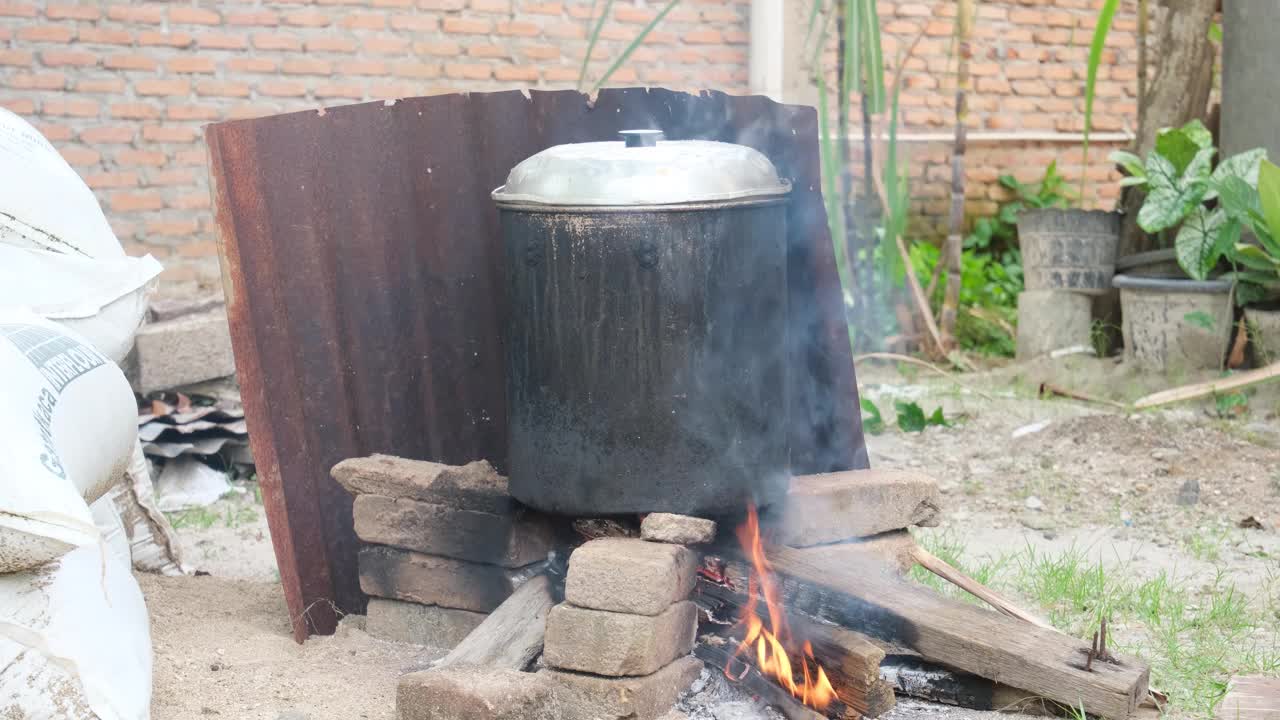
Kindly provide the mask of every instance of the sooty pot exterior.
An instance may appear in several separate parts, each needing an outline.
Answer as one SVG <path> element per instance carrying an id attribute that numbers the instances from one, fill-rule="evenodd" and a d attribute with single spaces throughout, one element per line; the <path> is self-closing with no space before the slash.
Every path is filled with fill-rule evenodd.
<path id="1" fill-rule="evenodd" d="M 687 203 L 665 195 L 650 203 L 580 204 L 534 202 L 510 182 L 497 192 L 504 233 L 510 315 L 508 369 L 510 491 L 520 502 L 545 511 L 576 516 L 660 511 L 704 515 L 740 511 L 749 500 L 766 506 L 787 492 L 789 458 L 785 364 L 787 301 L 785 203 L 786 185 L 774 177 L 766 192 L 718 191 L 711 199 L 686 191 Z M 630 169 L 629 187 L 643 187 L 645 170 Z M 673 186 L 698 181 L 684 176 Z"/>

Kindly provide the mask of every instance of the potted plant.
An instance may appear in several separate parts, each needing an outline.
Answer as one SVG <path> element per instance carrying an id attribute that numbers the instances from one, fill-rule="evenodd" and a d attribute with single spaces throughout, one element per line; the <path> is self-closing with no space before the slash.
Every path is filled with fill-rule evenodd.
<path id="1" fill-rule="evenodd" d="M 1233 265 L 1232 279 L 1236 282 L 1236 303 L 1245 307 L 1244 313 L 1257 364 L 1264 365 L 1280 360 L 1280 289 L 1280 167 L 1263 159 L 1259 165 L 1256 186 L 1236 179 L 1225 180 L 1220 193 L 1220 209 L 1229 222 L 1238 223 L 1251 232 L 1254 242 L 1243 242 L 1238 240 L 1224 252 Z"/>
<path id="2" fill-rule="evenodd" d="M 1154 148 L 1145 160 L 1125 151 L 1112 153 L 1111 158 L 1128 172 L 1121 185 L 1145 187 L 1146 197 L 1137 217 L 1139 228 L 1166 239 L 1173 233 L 1172 250 L 1179 272 L 1116 275 L 1113 284 L 1120 289 L 1126 357 L 1158 370 L 1219 368 L 1230 336 L 1233 317 L 1232 290 L 1236 276 L 1217 277 L 1222 260 L 1235 261 L 1236 248 L 1249 221 L 1247 208 L 1257 193 L 1259 167 L 1266 154 L 1262 149 L 1246 151 L 1214 165 L 1216 153 L 1210 132 L 1197 120 L 1182 127 L 1159 132 Z"/>

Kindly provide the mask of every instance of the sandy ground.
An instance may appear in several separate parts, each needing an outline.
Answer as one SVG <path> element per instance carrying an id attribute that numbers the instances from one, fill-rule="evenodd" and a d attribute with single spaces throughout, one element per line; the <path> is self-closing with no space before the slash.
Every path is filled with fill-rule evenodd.
<path id="1" fill-rule="evenodd" d="M 1165 568 L 1186 574 L 1224 572 L 1243 587 L 1258 590 L 1266 578 L 1280 575 L 1280 421 L 1280 390 L 1269 388 L 1251 395 L 1246 416 L 1219 419 L 1212 401 L 1134 416 L 1100 405 L 1036 398 L 1036 388 L 1045 380 L 1126 401 L 1162 386 L 1163 380 L 1134 375 L 1111 361 L 1076 358 L 1045 364 L 1005 368 L 959 377 L 963 386 L 923 371 L 859 367 L 862 391 L 884 409 L 891 424 L 894 399 L 908 399 L 961 420 L 954 426 L 909 435 L 893 429 L 867 440 L 874 465 L 915 469 L 935 476 L 942 486 L 947 514 L 941 531 L 955 533 L 974 557 L 1026 546 L 1060 551 L 1080 547 L 1097 557 L 1132 560 L 1147 570 Z M 293 643 L 261 506 L 247 493 L 210 509 L 220 519 L 185 524 L 179 531 L 189 563 L 212 575 L 180 578 L 139 577 L 153 618 L 156 720 L 173 720 L 211 716 L 274 720 L 394 717 L 394 680 L 400 673 L 425 666 L 442 651 L 374 640 L 360 629 L 360 618 L 348 618 L 337 636 Z M 892 718 L 975 718 L 983 714 L 906 701 Z M 706 717 L 729 720 L 772 717 L 751 703 L 722 699 Z M 1249 515 L 1261 520 L 1265 529 L 1240 529 L 1237 523 Z M 1192 480 L 1199 487 L 1193 503 L 1186 488 Z"/>
<path id="2" fill-rule="evenodd" d="M 422 668 L 442 652 L 405 644 L 383 642 L 367 635 L 349 619 L 334 637 L 315 638 L 302 645 L 295 643 L 289 631 L 288 615 L 278 583 L 262 580 L 240 580 L 210 576 L 170 578 L 147 576 L 139 578 L 151 613 L 155 657 L 154 674 L 153 719 L 164 720 L 216 717 L 250 720 L 394 719 L 395 679 L 402 673 Z"/>

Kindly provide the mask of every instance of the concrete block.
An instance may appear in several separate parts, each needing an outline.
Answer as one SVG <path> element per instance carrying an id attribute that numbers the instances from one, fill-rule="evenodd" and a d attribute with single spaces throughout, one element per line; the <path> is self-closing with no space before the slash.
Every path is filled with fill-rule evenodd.
<path id="1" fill-rule="evenodd" d="M 686 655 L 692 650 L 695 639 L 697 620 L 697 608 L 691 601 L 682 601 L 672 605 L 658 615 L 650 616 L 586 609 L 563 603 L 554 607 L 547 618 L 543 660 L 550 667 L 609 676 L 639 676 L 654 673 L 678 657 Z"/>
<path id="2" fill-rule="evenodd" d="M 433 503 L 375 495 L 363 494 L 355 496 L 353 512 L 355 533 L 365 542 L 398 547 L 428 554 L 513 568 L 544 560 L 555 544 L 555 529 L 545 516 L 524 510 L 501 514 L 459 509 Z"/>
<path id="3" fill-rule="evenodd" d="M 641 537 L 646 540 L 676 544 L 689 545 L 708 543 L 715 539 L 716 525 L 713 520 L 667 513 L 649 513 L 641 522 Z"/>
<path id="4" fill-rule="evenodd" d="M 586 543 L 576 549 L 570 557 L 564 599 L 577 607 L 643 615 L 657 615 L 676 602 L 686 599 L 694 587 L 697 558 L 694 552 L 682 546 L 625 538 L 600 538 Z"/>
<path id="5" fill-rule="evenodd" d="M 216 309 L 211 311 L 177 317 L 169 320 L 147 324 L 140 328 L 135 339 L 134 360 L 135 365 L 130 378 L 135 391 L 144 394 L 157 390 L 167 389 L 235 374 L 235 365 L 225 310 Z"/>
<path id="6" fill-rule="evenodd" d="M 369 599 L 365 629 L 368 634 L 383 640 L 449 649 L 458 644 L 487 617 L 486 613 L 373 597 Z"/>
<path id="7" fill-rule="evenodd" d="M 931 526 L 938 524 L 941 500 L 937 484 L 932 478 L 916 473 L 892 470 L 856 470 L 794 477 L 784 503 L 766 509 L 763 521 L 766 529 L 776 542 L 793 547 L 805 547 L 869 536 L 914 525 Z"/>
<path id="8" fill-rule="evenodd" d="M 512 510 L 517 506 L 508 493 L 507 478 L 500 476 L 488 461 L 480 460 L 459 467 L 430 462 L 376 454 L 371 456 L 344 460 L 332 467 L 331 476 L 353 494 L 369 494 L 417 500 L 462 509 L 502 514 Z"/>
<path id="9" fill-rule="evenodd" d="M 646 676 L 612 678 L 560 670 L 545 669 L 538 674 L 547 674 L 559 687 L 556 691 L 563 720 L 656 720 L 670 711 L 679 697 L 701 673 L 702 663 L 696 657 L 687 656 L 678 659 L 652 674 Z"/>
<path id="10" fill-rule="evenodd" d="M 205 312 L 226 307 L 221 293 L 200 293 L 198 294 L 185 294 L 174 296 L 152 298 L 149 302 L 149 319 L 154 322 L 165 321 L 188 315 Z"/>
<path id="11" fill-rule="evenodd" d="M 1017 359 L 1027 359 L 1048 354 L 1056 350 L 1078 346 L 1090 346 L 1092 331 L 1092 296 L 1066 291 L 1043 290 L 1039 291 L 1024 291 L 1018 296 Z"/>
<path id="12" fill-rule="evenodd" d="M 511 586 L 504 569 L 498 566 L 474 563 L 429 555 L 383 546 L 369 546 L 359 552 L 360 589 L 373 596 L 484 613 L 490 612 L 511 594 Z"/>
<path id="13" fill-rule="evenodd" d="M 401 676 L 397 685 L 396 707 L 399 720 L 559 720 L 557 686 L 548 676 L 499 668 L 460 665 L 411 673 Z"/>

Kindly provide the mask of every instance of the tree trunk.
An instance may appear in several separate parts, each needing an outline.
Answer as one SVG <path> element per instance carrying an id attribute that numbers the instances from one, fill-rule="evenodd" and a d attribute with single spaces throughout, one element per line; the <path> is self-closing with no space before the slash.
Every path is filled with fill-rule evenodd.
<path id="1" fill-rule="evenodd" d="M 967 92 L 970 81 L 969 62 L 971 55 L 970 41 L 973 16 L 973 0 L 958 0 L 957 24 L 956 123 L 953 151 L 950 224 L 949 233 L 940 262 L 946 262 L 947 280 L 941 318 L 942 343 L 944 352 L 954 350 L 957 344 L 955 335 L 962 278 L 962 256 L 965 191 L 964 164 L 967 145 Z"/>
<path id="2" fill-rule="evenodd" d="M 1154 146 L 1156 134 L 1162 128 L 1180 126 L 1194 119 L 1204 119 L 1207 113 L 1214 68 L 1214 47 L 1208 35 L 1219 0 L 1165 0 L 1166 11 L 1157 53 L 1158 66 L 1145 97 L 1139 99 L 1142 119 L 1135 142 L 1135 152 L 1144 157 Z M 1154 249 L 1154 241 L 1137 227 L 1136 218 L 1144 196 L 1138 191 L 1125 192 L 1124 207 L 1126 213 L 1118 256 Z"/>

